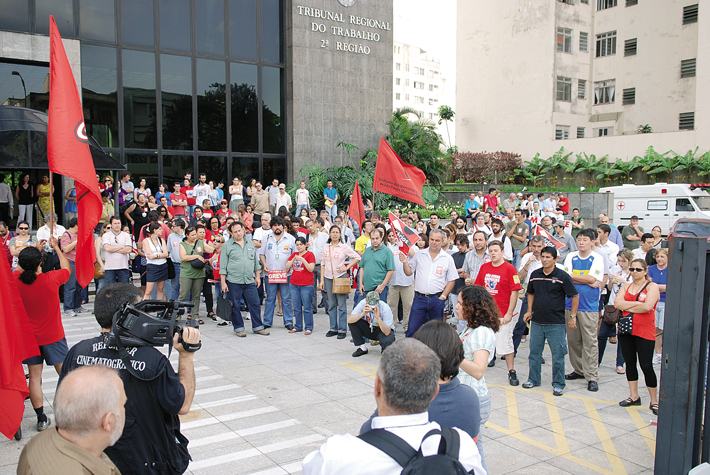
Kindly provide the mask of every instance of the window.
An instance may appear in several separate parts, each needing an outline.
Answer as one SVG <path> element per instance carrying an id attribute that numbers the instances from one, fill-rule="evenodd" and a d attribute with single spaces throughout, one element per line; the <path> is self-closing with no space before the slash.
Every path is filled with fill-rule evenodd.
<path id="1" fill-rule="evenodd" d="M 432 70 L 430 70 L 429 73 L 429 77 L 432 78 L 434 77 L 435 72 Z"/>
<path id="2" fill-rule="evenodd" d="M 431 83 L 429 86 L 429 91 L 432 92 L 434 91 L 434 87 Z"/>
<path id="3" fill-rule="evenodd" d="M 679 113 L 679 130 L 694 130 L 694 112 L 689 112 L 685 113 Z"/>
<path id="4" fill-rule="evenodd" d="M 405 94 L 405 101 L 409 101 L 409 94 Z"/>
<path id="5" fill-rule="evenodd" d="M 579 79 L 578 82 L 578 98 L 582 99 L 586 99 L 586 80 Z"/>
<path id="6" fill-rule="evenodd" d="M 556 99 L 560 101 L 571 101 L 571 91 L 572 83 L 571 78 L 557 76 L 557 86 Z"/>
<path id="7" fill-rule="evenodd" d="M 579 1 L 583 4 L 589 4 L 589 0 L 581 0 Z"/>
<path id="8" fill-rule="evenodd" d="M 223 56 L 225 52 L 225 48 L 224 13 L 225 13 L 224 0 L 206 0 L 200 7 L 195 10 L 195 33 L 197 53 L 207 54 L 217 56 Z"/>
<path id="9" fill-rule="evenodd" d="M 635 104 L 635 88 L 626 88 L 628 89 L 623 89 L 622 101 L 622 105 L 631 105 Z"/>
<path id="10" fill-rule="evenodd" d="M 609 127 L 604 127 L 606 128 L 601 128 L 595 129 L 594 134 L 595 136 L 600 137 L 611 135 L 610 130 L 612 129 Z"/>
<path id="11" fill-rule="evenodd" d="M 256 61 L 258 57 L 257 12 L 257 4 L 245 0 L 229 0 L 229 32 L 229 58 L 242 59 Z M 173 0 L 161 0 L 160 14 L 161 24 L 161 36 L 166 29 L 175 30 L 171 34 L 177 37 L 183 42 L 187 36 L 187 43 L 185 51 L 190 51 L 190 35 L 185 33 L 190 30 L 190 0 L 184 1 L 186 12 L 187 26 L 182 29 L 178 27 L 179 23 L 168 17 L 167 22 L 162 19 L 167 9 L 172 17 L 177 16 L 174 11 L 177 2 Z M 239 169 L 244 169 L 240 162 Z"/>
<path id="12" fill-rule="evenodd" d="M 596 10 L 598 11 L 610 8 L 618 6 L 617 5 L 617 0 L 597 0 L 597 5 Z"/>
<path id="13" fill-rule="evenodd" d="M 433 113 L 429 113 L 428 116 L 428 117 L 431 121 L 434 117 L 434 114 Z"/>
<path id="14" fill-rule="evenodd" d="M 434 105 L 434 101 L 433 99 L 429 99 L 429 105 L 432 106 Z"/>
<path id="15" fill-rule="evenodd" d="M 579 43 L 579 47 L 580 51 L 588 52 L 588 33 L 586 32 L 580 32 Z"/>
<path id="16" fill-rule="evenodd" d="M 573 4 L 573 0 L 558 0 L 558 2 L 566 4 L 571 5 Z"/>
<path id="17" fill-rule="evenodd" d="M 422 84 L 416 81 L 414 81 L 413 86 L 415 88 L 419 88 L 419 85 Z"/>
<path id="18" fill-rule="evenodd" d="M 577 132 L 576 137 L 579 138 L 585 138 L 585 127 L 577 127 Z"/>
<path id="19" fill-rule="evenodd" d="M 420 82 L 419 85 L 419 89 L 424 90 L 424 88 L 425 84 L 422 82 Z"/>
<path id="20" fill-rule="evenodd" d="M 694 209 L 690 201 L 690 199 L 686 198 L 678 198 L 680 199 L 676 199 L 675 211 L 694 211 Z"/>
<path id="21" fill-rule="evenodd" d="M 626 0 L 626 7 L 633 6 L 638 4 L 638 0 Z"/>
<path id="22" fill-rule="evenodd" d="M 401 63 L 396 63 L 395 68 L 398 71 L 402 70 L 401 69 Z"/>
<path id="23" fill-rule="evenodd" d="M 410 67 L 409 63 L 406 63 L 405 66 L 405 71 L 408 72 L 410 71 Z"/>
<path id="24" fill-rule="evenodd" d="M 555 136 L 555 140 L 558 140 L 569 139 L 570 130 L 569 126 L 556 125 Z"/>
<path id="25" fill-rule="evenodd" d="M 401 94 L 400 93 L 396 93 L 396 97 L 395 98 L 396 100 L 400 100 L 401 96 Z"/>
<path id="26" fill-rule="evenodd" d="M 572 49 L 572 29 L 557 27 L 557 51 L 560 52 L 571 53 Z"/>
<path id="27" fill-rule="evenodd" d="M 122 0 L 121 5 L 121 13 L 122 43 L 148 47 L 153 47 L 155 42 L 153 10 L 153 6 L 152 2 L 148 3 L 143 0 Z"/>
<path id="28" fill-rule="evenodd" d="M 647 202 L 647 210 L 667 210 L 668 208 L 668 201 L 666 200 L 650 200 L 648 201 Z"/>
<path id="29" fill-rule="evenodd" d="M 420 75 L 425 76 L 425 70 L 424 68 L 420 68 Z"/>
<path id="30" fill-rule="evenodd" d="M 400 78 L 396 78 L 396 85 L 399 85 L 397 86 L 401 85 L 401 80 Z"/>
<path id="31" fill-rule="evenodd" d="M 636 55 L 637 53 L 637 40 L 638 39 L 635 38 L 631 39 L 625 40 L 624 51 L 624 56 L 629 56 Z"/>
<path id="32" fill-rule="evenodd" d="M 595 91 L 594 104 L 614 103 L 615 97 L 615 81 L 613 78 L 612 80 L 600 81 L 594 83 Z"/>
<path id="33" fill-rule="evenodd" d="M 696 77 L 696 59 L 689 59 L 687 60 L 681 60 L 681 78 Z"/>
<path id="34" fill-rule="evenodd" d="M 410 85 L 409 80 L 410 79 L 405 79 L 405 86 L 409 86 Z"/>
<path id="35" fill-rule="evenodd" d="M 258 136 L 259 124 L 259 112 L 257 90 L 258 69 L 256 64 L 251 64 L 230 62 L 231 100 L 231 132 L 232 152 L 259 152 Z M 243 170 L 251 163 L 246 159 L 239 159 L 237 170 Z M 264 114 L 271 114 L 264 109 Z M 254 131 L 248 134 L 244 131 Z"/>
<path id="36" fill-rule="evenodd" d="M 694 23 L 698 21 L 698 4 L 691 5 L 683 7 L 683 25 L 687 24 Z"/>
<path id="37" fill-rule="evenodd" d="M 616 53 L 616 30 L 611 32 L 604 33 L 602 34 L 596 35 L 596 57 L 600 57 L 612 55 Z"/>

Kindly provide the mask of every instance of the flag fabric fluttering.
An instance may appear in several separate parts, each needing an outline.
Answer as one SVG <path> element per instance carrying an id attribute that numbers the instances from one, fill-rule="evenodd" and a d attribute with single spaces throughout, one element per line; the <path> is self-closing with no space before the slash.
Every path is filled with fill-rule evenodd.
<path id="1" fill-rule="evenodd" d="M 420 239 L 420 238 L 416 230 L 409 227 L 400 219 L 391 212 L 389 214 L 389 221 L 397 236 L 400 247 L 400 251 L 407 255 L 408 255 L 410 248 L 414 246 Z"/>
<path id="2" fill-rule="evenodd" d="M 418 204 L 425 205 L 422 195 L 423 184 L 426 180 L 426 175 L 418 168 L 412 165 L 407 164 L 397 155 L 384 138 L 381 138 L 376 166 L 375 175 L 373 183 L 373 190 L 389 194 Z"/>
<path id="3" fill-rule="evenodd" d="M 564 244 L 557 240 L 554 236 L 544 229 L 538 224 L 535 228 L 534 234 L 542 236 L 545 240 L 545 246 L 550 246 L 554 247 L 559 250 L 564 247 Z"/>
<path id="4" fill-rule="evenodd" d="M 78 89 L 59 34 L 54 18 L 50 15 L 50 90 L 47 151 L 50 171 L 74 179 L 76 191 L 78 228 L 78 237 L 75 266 L 77 280 L 82 287 L 86 287 L 93 278 L 94 274 L 95 251 L 93 231 L 100 219 L 102 210 L 102 202 L 88 141 Z"/>
<path id="5" fill-rule="evenodd" d="M 363 223 L 366 219 L 362 197 L 358 181 L 357 179 L 352 194 L 353 197 L 350 203 L 348 211 L 348 216 L 357 222 L 361 230 L 363 226 Z"/>

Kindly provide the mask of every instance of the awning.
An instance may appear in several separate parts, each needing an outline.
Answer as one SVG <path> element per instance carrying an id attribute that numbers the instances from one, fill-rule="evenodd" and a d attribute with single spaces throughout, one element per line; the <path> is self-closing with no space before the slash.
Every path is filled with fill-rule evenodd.
<path id="1" fill-rule="evenodd" d="M 48 115 L 42 112 L 26 108 L 10 106 L 0 106 L 0 169 L 48 169 L 47 152 L 47 131 Z M 89 143 L 95 170 L 125 170 L 126 166 L 116 160 L 103 150 L 93 137 L 89 136 Z"/>

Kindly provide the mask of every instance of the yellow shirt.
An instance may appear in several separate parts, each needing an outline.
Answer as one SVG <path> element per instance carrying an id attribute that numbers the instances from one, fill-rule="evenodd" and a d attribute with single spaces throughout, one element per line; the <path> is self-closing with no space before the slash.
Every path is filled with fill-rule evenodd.
<path id="1" fill-rule="evenodd" d="M 355 245 L 355 251 L 362 252 L 364 252 L 367 246 L 367 244 L 370 240 L 370 237 L 367 236 L 363 234 L 356 240 Z"/>

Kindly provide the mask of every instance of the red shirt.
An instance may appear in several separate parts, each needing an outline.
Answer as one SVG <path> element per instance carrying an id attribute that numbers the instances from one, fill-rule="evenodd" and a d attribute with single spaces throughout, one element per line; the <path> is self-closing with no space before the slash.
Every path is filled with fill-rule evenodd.
<path id="1" fill-rule="evenodd" d="M 569 202 L 567 198 L 564 198 L 559 200 L 558 199 L 557 206 L 564 214 L 569 214 Z"/>
<path id="2" fill-rule="evenodd" d="M 178 206 L 174 205 L 174 201 L 183 201 L 187 199 L 186 195 L 182 193 L 172 193 L 170 200 L 173 205 L 172 207 L 174 211 L 173 215 L 186 215 L 186 210 L 184 206 Z"/>
<path id="3" fill-rule="evenodd" d="M 298 261 L 293 263 L 292 268 L 292 274 L 290 280 L 291 284 L 299 286 L 313 286 L 314 282 L 313 272 L 308 272 L 302 262 Z M 315 255 L 310 251 L 306 251 L 302 257 L 306 260 L 307 263 L 315 263 Z M 300 253 L 296 252 L 289 257 L 288 261 L 291 261 Z"/>
<path id="4" fill-rule="evenodd" d="M 186 195 L 187 199 L 188 206 L 196 205 L 196 201 L 195 197 L 194 188 L 193 186 L 187 187 L 182 186 L 184 187 L 181 187 L 181 194 L 182 194 Z"/>
<path id="5" fill-rule="evenodd" d="M 213 254 L 217 256 L 212 265 L 213 271 L 213 276 L 211 276 L 211 279 L 217 281 L 217 282 L 221 282 L 221 278 L 219 273 L 220 263 L 220 254 L 222 254 L 218 252 Z"/>
<path id="6" fill-rule="evenodd" d="M 61 316 L 59 293 L 60 286 L 68 281 L 70 276 L 70 270 L 62 269 L 39 274 L 35 282 L 30 286 L 19 281 L 20 271 L 15 271 L 14 275 L 17 281 L 20 296 L 24 305 L 37 342 L 39 346 L 55 343 L 65 337 Z M 41 294 L 42 298 L 36 298 Z"/>
<path id="7" fill-rule="evenodd" d="M 488 208 L 493 208 L 497 213 L 498 205 L 498 200 L 496 196 L 492 196 L 488 194 L 484 196 L 484 207 L 483 212 L 487 211 Z"/>
<path id="8" fill-rule="evenodd" d="M 655 323 L 655 307 L 645 314 L 634 313 L 632 329 L 632 335 L 646 340 L 655 341 L 656 336 Z M 637 300 L 636 295 L 629 292 L 630 286 L 629 286 L 624 296 L 624 300 L 632 302 Z M 648 287 L 638 295 L 638 301 L 643 302 L 646 300 Z M 628 315 L 628 312 L 623 312 L 624 315 Z"/>
<path id="9" fill-rule="evenodd" d="M 481 267 L 475 282 L 475 285 L 483 286 L 491 295 L 498 306 L 502 318 L 508 310 L 510 303 L 510 296 L 513 291 L 522 289 L 516 268 L 511 263 L 503 262 L 500 266 L 495 267 L 492 262 L 486 262 Z"/>

